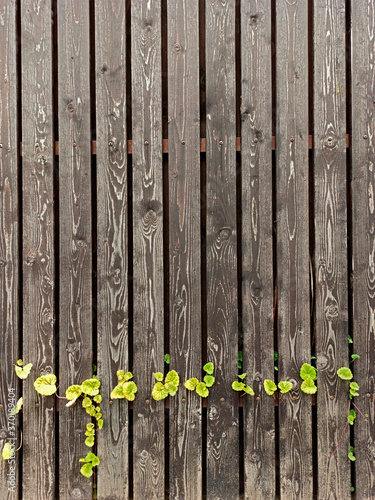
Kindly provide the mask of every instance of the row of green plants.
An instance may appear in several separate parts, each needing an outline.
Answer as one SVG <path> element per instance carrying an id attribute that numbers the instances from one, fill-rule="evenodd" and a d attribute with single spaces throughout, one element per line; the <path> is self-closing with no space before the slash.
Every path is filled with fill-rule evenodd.
<path id="1" fill-rule="evenodd" d="M 92 420 L 87 423 L 85 435 L 85 445 L 90 448 L 96 447 L 96 433 L 101 430 L 104 424 L 101 411 L 102 396 L 100 392 L 101 383 L 96 374 L 81 383 L 69 386 L 66 390 L 65 397 L 57 395 L 57 379 L 55 374 L 46 374 L 37 378 L 34 383 L 35 390 L 40 394 L 47 397 L 54 395 L 60 399 L 68 400 L 66 406 L 70 407 L 79 403 Z M 357 415 L 356 410 L 366 420 L 368 415 L 364 415 L 354 403 L 353 398 L 359 396 L 359 386 L 353 379 L 353 374 L 350 368 L 344 366 L 337 370 L 338 377 L 348 383 L 348 394 L 349 400 L 347 420 L 344 430 L 336 447 L 331 456 L 331 459 L 337 451 L 348 425 L 353 425 Z M 153 400 L 159 401 L 163 400 L 169 396 L 173 397 L 177 394 L 180 383 L 179 375 L 175 370 L 171 370 L 165 375 L 161 372 L 154 373 L 155 382 L 152 391 Z M 120 369 L 117 373 L 118 382 L 110 394 L 110 399 L 124 399 L 134 402 L 138 388 L 131 373 Z M 204 374 L 202 380 L 193 377 L 184 382 L 184 386 L 187 390 L 196 392 L 198 396 L 206 399 L 209 395 L 209 389 L 215 384 L 214 369 L 214 364 L 210 362 L 202 366 Z M 301 391 L 309 395 L 315 394 L 317 390 L 317 369 L 310 364 L 305 363 L 300 367 Z M 279 399 L 293 389 L 293 383 L 286 380 L 279 381 L 277 385 L 273 380 L 265 379 L 263 385 L 266 394 Z M 83 476 L 92 477 L 94 467 L 100 465 L 100 459 L 94 452 L 90 452 L 79 461 L 84 463 L 80 470 Z M 233 381 L 231 386 L 234 391 L 241 393 L 241 397 L 246 395 L 255 396 L 254 390 L 245 381 L 247 373 L 238 374 L 238 379 Z M 18 360 L 15 366 L 15 372 L 22 381 L 28 378 L 33 366 L 32 362 L 24 365 L 22 360 Z M 2 451 L 2 458 L 7 461 L 13 453 L 11 444 L 6 442 Z M 19 413 L 23 405 L 23 400 L 21 396 L 12 411 L 13 415 Z M 348 458 L 355 461 L 354 448 L 350 447 Z M 171 361 L 167 353 L 164 358 L 167 365 Z"/>

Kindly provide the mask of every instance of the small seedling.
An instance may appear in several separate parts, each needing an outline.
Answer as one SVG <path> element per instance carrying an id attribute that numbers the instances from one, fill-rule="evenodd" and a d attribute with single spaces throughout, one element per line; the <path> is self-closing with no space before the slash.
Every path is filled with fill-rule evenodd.
<path id="1" fill-rule="evenodd" d="M 32 363 L 29 363 L 24 366 L 23 367 L 23 363 L 22 359 L 19 359 L 16 364 L 15 366 L 15 370 L 16 374 L 19 378 L 23 380 L 27 379 L 27 378 L 30 373 L 31 369 L 33 365 Z"/>
<path id="2" fill-rule="evenodd" d="M 350 446 L 350 450 L 348 454 L 348 456 L 349 460 L 353 461 L 357 460 L 356 459 L 354 455 L 354 447 L 352 446 Z M 353 490 L 354 492 L 354 487 Z"/>
<path id="3" fill-rule="evenodd" d="M 94 467 L 100 464 L 100 460 L 99 459 L 95 454 L 91 452 L 87 454 L 85 458 L 83 458 L 79 459 L 80 462 L 84 462 L 86 464 L 82 466 L 80 470 L 82 475 L 88 478 L 92 476 L 93 472 L 93 467 Z"/>
<path id="4" fill-rule="evenodd" d="M 161 372 L 154 373 L 154 376 L 157 381 L 153 388 L 152 392 L 152 396 L 154 400 L 159 401 L 165 399 L 168 395 L 173 397 L 177 393 L 179 384 L 180 383 L 178 374 L 175 370 L 171 370 L 173 371 L 168 372 L 165 378 Z"/>
<path id="5" fill-rule="evenodd" d="M 314 382 L 317 378 L 317 372 L 316 368 L 311 365 L 305 362 L 301 367 L 300 372 L 300 376 L 303 381 L 301 385 L 301 389 L 303 393 L 310 394 L 315 394 L 317 391 L 317 387 Z"/>
<path id="6" fill-rule="evenodd" d="M 243 355 L 243 351 L 238 351 L 238 369 L 242 369 Z"/>
<path id="7" fill-rule="evenodd" d="M 214 368 L 214 364 L 211 362 L 204 364 L 203 369 L 206 373 L 206 374 L 201 382 L 196 378 L 191 378 L 187 380 L 184 384 L 185 388 L 191 391 L 195 390 L 198 395 L 203 398 L 207 398 L 209 394 L 209 390 L 208 388 L 212 387 L 215 381 L 215 377 L 213 376 Z"/>
<path id="8" fill-rule="evenodd" d="M 112 391 L 110 395 L 111 399 L 126 399 L 129 401 L 134 401 L 138 388 L 135 382 L 130 380 L 133 378 L 133 374 L 130 372 L 124 372 L 124 370 L 117 371 L 118 383 L 116 387 Z"/>
<path id="9" fill-rule="evenodd" d="M 169 355 L 168 353 L 164 355 L 164 362 L 168 364 L 170 364 L 170 353 Z"/>
<path id="10" fill-rule="evenodd" d="M 245 393 L 241 395 L 241 397 L 245 395 L 246 394 L 253 396 L 255 395 L 254 390 L 249 386 L 244 383 L 245 382 L 234 381 L 232 384 L 232 389 L 239 392 L 241 392 Z M 243 372 L 243 374 L 238 375 L 239 380 L 244 380 L 247 374 Z"/>

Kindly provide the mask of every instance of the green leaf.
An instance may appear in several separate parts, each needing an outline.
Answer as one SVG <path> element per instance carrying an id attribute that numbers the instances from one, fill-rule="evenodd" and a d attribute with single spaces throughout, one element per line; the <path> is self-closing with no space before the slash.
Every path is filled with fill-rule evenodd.
<path id="1" fill-rule="evenodd" d="M 301 386 L 301 389 L 304 393 L 309 394 L 315 394 L 317 391 L 317 387 L 315 384 L 313 379 L 311 378 L 306 378 L 308 379 L 304 380 Z"/>
<path id="2" fill-rule="evenodd" d="M 355 461 L 356 459 L 354 455 L 354 447 L 352 446 L 350 446 L 350 450 L 348 454 L 348 457 L 351 461 Z"/>
<path id="3" fill-rule="evenodd" d="M 300 373 L 300 377 L 304 380 L 308 380 L 306 379 L 311 378 L 313 381 L 317 379 L 317 375 L 316 374 L 317 370 L 314 367 L 307 363 L 305 363 L 301 366 Z"/>
<path id="4" fill-rule="evenodd" d="M 116 374 L 117 374 L 118 380 L 120 381 L 124 380 L 125 376 L 125 374 L 124 370 L 118 370 Z"/>
<path id="5" fill-rule="evenodd" d="M 91 416 L 93 417 L 95 415 L 96 411 L 94 406 L 93 405 L 91 406 L 87 408 L 86 407 L 86 412 Z"/>
<path id="6" fill-rule="evenodd" d="M 15 366 L 15 371 L 17 375 L 20 379 L 27 379 L 27 378 L 30 373 L 31 369 L 33 365 L 34 364 L 30 363 L 21 368 L 20 366 Z"/>
<path id="7" fill-rule="evenodd" d="M 352 354 L 351 357 L 352 360 L 359 359 L 360 357 L 360 355 L 356 354 Z"/>
<path id="8" fill-rule="evenodd" d="M 100 464 L 100 460 L 99 459 L 94 453 L 90 452 L 88 453 L 87 454 L 85 458 L 83 458 L 79 459 L 79 462 L 83 462 L 87 463 L 91 462 L 93 466 L 96 466 Z"/>
<path id="9" fill-rule="evenodd" d="M 177 389 L 180 383 L 179 376 L 175 370 L 171 370 L 173 371 L 168 372 L 165 378 L 165 384 L 173 384 Z"/>
<path id="10" fill-rule="evenodd" d="M 232 389 L 236 391 L 243 391 L 245 387 L 245 384 L 242 382 L 234 381 L 232 384 Z"/>
<path id="11" fill-rule="evenodd" d="M 95 441 L 95 437 L 94 436 L 90 436 L 86 438 L 85 443 L 86 446 L 90 447 L 94 446 Z"/>
<path id="12" fill-rule="evenodd" d="M 156 380 L 160 382 L 162 382 L 164 378 L 164 377 L 163 373 L 159 372 L 157 372 L 153 374 Z"/>
<path id="13" fill-rule="evenodd" d="M 252 396 L 256 395 L 255 394 L 254 390 L 249 386 L 244 387 L 244 392 Z"/>
<path id="14" fill-rule="evenodd" d="M 17 363 L 17 365 L 22 367 L 23 365 L 23 361 L 24 360 L 21 359 L 17 360 L 16 365 Z"/>
<path id="15" fill-rule="evenodd" d="M 293 383 L 289 381 L 280 381 L 278 384 L 278 388 L 279 388 L 281 393 L 284 394 L 289 392 L 293 387 Z"/>
<path id="16" fill-rule="evenodd" d="M 95 418 L 97 421 L 101 419 L 102 415 L 102 413 L 98 412 L 95 414 Z"/>
<path id="17" fill-rule="evenodd" d="M 348 342 L 349 344 L 353 344 L 353 341 L 350 335 L 348 335 Z"/>
<path id="18" fill-rule="evenodd" d="M 110 395 L 110 398 L 113 399 L 121 399 L 125 398 L 124 392 L 123 390 L 123 386 L 117 385 L 112 391 Z"/>
<path id="19" fill-rule="evenodd" d="M 94 395 L 93 399 L 96 403 L 100 404 L 102 401 L 102 396 L 99 394 L 95 396 Z"/>
<path id="20" fill-rule="evenodd" d="M 164 362 L 168 364 L 170 364 L 170 353 L 169 355 L 168 353 L 164 355 Z"/>
<path id="21" fill-rule="evenodd" d="M 265 380 L 264 381 L 264 386 L 265 392 L 269 395 L 273 395 L 276 390 L 277 390 L 277 386 L 276 385 L 273 381 L 267 379 Z"/>
<path id="22" fill-rule="evenodd" d="M 100 429 L 102 429 L 103 425 L 103 420 L 101 419 L 100 418 L 97 422 L 99 430 Z"/>
<path id="23" fill-rule="evenodd" d="M 311 359 L 312 360 L 316 360 L 317 359 L 316 356 L 311 356 L 310 360 Z"/>
<path id="24" fill-rule="evenodd" d="M 124 375 L 124 380 L 127 381 L 131 380 L 133 378 L 133 374 L 130 372 L 126 372 Z"/>
<path id="25" fill-rule="evenodd" d="M 214 370 L 214 366 L 212 362 L 207 362 L 203 367 L 203 369 L 207 374 L 212 375 Z"/>
<path id="26" fill-rule="evenodd" d="M 243 351 L 239 350 L 241 351 L 238 351 L 238 361 L 241 362 L 243 361 Z"/>
<path id="27" fill-rule="evenodd" d="M 80 385 L 71 385 L 73 386 L 69 386 L 66 391 L 66 398 L 70 401 L 74 400 L 74 401 L 82 394 L 82 390 Z"/>
<path id="28" fill-rule="evenodd" d="M 353 397 L 359 396 L 359 393 L 356 391 L 352 389 L 349 390 L 350 396 L 349 396 L 351 400 L 352 398 Z"/>
<path id="29" fill-rule="evenodd" d="M 134 401 L 135 397 L 135 395 L 137 392 L 137 386 L 134 381 L 128 381 L 127 383 L 126 381 L 123 387 L 123 394 L 125 398 L 129 401 Z"/>
<path id="30" fill-rule="evenodd" d="M 88 478 L 92 476 L 93 472 L 93 466 L 91 463 L 87 463 L 81 467 L 80 471 L 83 476 Z"/>
<path id="31" fill-rule="evenodd" d="M 154 400 L 159 401 L 165 399 L 168 395 L 168 391 L 165 389 L 164 384 L 160 383 L 162 382 L 157 382 L 154 386 L 153 390 L 152 391 L 152 396 Z"/>
<path id="32" fill-rule="evenodd" d="M 351 484 L 350 492 L 351 491 L 352 494 L 355 490 L 355 489 Z"/>
<path id="33" fill-rule="evenodd" d="M 87 396 L 82 400 L 82 406 L 83 408 L 87 408 L 91 406 L 92 404 L 92 403 L 91 399 Z"/>
<path id="34" fill-rule="evenodd" d="M 175 396 L 178 390 L 178 388 L 172 385 L 171 384 L 166 384 L 165 387 L 167 387 L 167 385 L 168 385 L 168 389 L 167 389 L 170 396 Z"/>
<path id="35" fill-rule="evenodd" d="M 274 370 L 277 371 L 278 371 L 278 367 L 276 366 L 274 366 Z"/>
<path id="36" fill-rule="evenodd" d="M 349 384 L 350 389 L 355 390 L 353 391 L 358 391 L 359 389 L 359 385 L 355 382 L 354 381 Z"/>
<path id="37" fill-rule="evenodd" d="M 23 398 L 21 397 L 17 402 L 15 406 L 11 411 L 10 414 L 13 415 L 18 414 L 22 407 L 23 403 Z"/>
<path id="38" fill-rule="evenodd" d="M 246 376 L 248 374 L 244 373 L 240 375 L 238 375 L 238 379 L 239 377 L 242 381 Z"/>
<path id="39" fill-rule="evenodd" d="M 204 398 L 208 397 L 209 393 L 209 391 L 204 382 L 201 382 L 197 384 L 196 389 L 197 394 L 201 397 Z"/>
<path id="40" fill-rule="evenodd" d="M 12 455 L 12 447 L 10 443 L 8 441 L 6 444 L 5 442 L 2 452 L 2 456 L 3 460 L 8 460 Z"/>
<path id="41" fill-rule="evenodd" d="M 238 363 L 238 369 L 242 369 L 242 364 L 239 360 Z"/>
<path id="42" fill-rule="evenodd" d="M 353 425 L 354 423 L 355 418 L 356 420 L 356 414 L 355 410 L 351 409 L 349 412 L 348 417 L 348 421 L 350 425 Z"/>
<path id="43" fill-rule="evenodd" d="M 214 377 L 210 375 L 206 375 L 204 378 L 204 381 L 207 387 L 212 387 L 215 381 L 215 379 Z"/>
<path id="44" fill-rule="evenodd" d="M 278 352 L 276 351 L 274 351 L 274 361 L 275 363 L 278 359 Z"/>
<path id="45" fill-rule="evenodd" d="M 34 387 L 37 392 L 42 395 L 47 396 L 51 395 L 55 393 L 57 389 L 56 384 L 56 376 L 53 374 L 47 374 L 36 379 L 34 383 Z"/>
<path id="46" fill-rule="evenodd" d="M 191 391 L 195 390 L 196 387 L 199 382 L 197 378 L 191 378 L 187 380 L 184 385 L 186 389 L 190 390 Z"/>
<path id="47" fill-rule="evenodd" d="M 338 377 L 339 376 L 341 379 L 346 380 L 351 380 L 353 377 L 353 375 L 351 371 L 348 367 L 342 367 L 337 370 Z"/>
<path id="48" fill-rule="evenodd" d="M 81 386 L 82 390 L 82 392 L 90 396 L 94 396 L 98 394 L 99 393 L 99 389 L 101 384 L 100 381 L 94 378 L 91 378 L 84 381 Z"/>

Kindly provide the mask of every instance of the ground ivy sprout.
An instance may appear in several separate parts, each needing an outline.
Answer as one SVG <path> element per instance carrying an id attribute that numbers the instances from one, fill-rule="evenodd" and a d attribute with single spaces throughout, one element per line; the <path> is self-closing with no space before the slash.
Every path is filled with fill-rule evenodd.
<path id="1" fill-rule="evenodd" d="M 301 385 L 301 389 L 303 393 L 310 394 L 315 394 L 317 391 L 317 387 L 315 384 L 315 380 L 317 380 L 317 372 L 316 368 L 311 365 L 305 362 L 301 367 L 300 372 L 300 376 L 303 381 Z"/>
<path id="2" fill-rule="evenodd" d="M 285 380 L 280 381 L 277 386 L 272 380 L 266 379 L 263 384 L 265 392 L 269 395 L 274 397 L 275 399 L 277 389 L 279 389 L 281 394 L 285 394 L 289 392 L 293 387 L 293 383 L 289 381 L 283 381 Z"/>
<path id="3" fill-rule="evenodd" d="M 16 375 L 21 379 L 27 379 L 27 378 L 30 373 L 31 369 L 33 365 L 32 363 L 29 363 L 24 366 L 23 367 L 23 363 L 22 359 L 20 359 L 16 362 L 15 369 Z"/>
<path id="4" fill-rule="evenodd" d="M 242 380 L 244 380 L 247 374 L 244 373 L 237 376 L 242 381 L 234 381 L 232 384 L 232 389 L 239 392 L 243 392 L 243 394 L 241 394 L 241 397 L 247 394 L 254 396 L 254 391 L 251 387 L 246 385 Z"/>
<path id="5" fill-rule="evenodd" d="M 129 401 L 134 401 L 137 390 L 137 386 L 135 382 L 130 380 L 133 378 L 133 374 L 130 372 L 124 372 L 124 370 L 117 371 L 118 383 L 116 387 L 113 390 L 110 395 L 111 399 L 121 399 L 125 398 Z"/>
<path id="6" fill-rule="evenodd" d="M 165 377 L 160 371 L 153 374 L 157 382 L 155 384 L 152 391 L 152 396 L 154 400 L 159 401 L 164 399 L 169 396 L 173 396 L 177 393 L 179 384 L 180 382 L 179 377 L 176 371 L 172 370 L 173 371 L 169 371 Z"/>
<path id="7" fill-rule="evenodd" d="M 94 453 L 90 452 L 85 456 L 87 457 L 79 459 L 80 462 L 84 462 L 85 463 L 80 470 L 82 475 L 88 478 L 92 476 L 93 472 L 93 467 L 97 466 L 101 463 L 99 459 Z"/>
<path id="8" fill-rule="evenodd" d="M 214 369 L 214 365 L 211 361 L 203 366 L 203 370 L 206 374 L 203 379 L 203 381 L 200 381 L 196 378 L 191 378 L 186 381 L 184 385 L 187 390 L 193 391 L 195 390 L 198 395 L 203 398 L 208 397 L 209 393 L 209 388 L 212 387 L 215 381 L 215 377 L 213 375 Z"/>

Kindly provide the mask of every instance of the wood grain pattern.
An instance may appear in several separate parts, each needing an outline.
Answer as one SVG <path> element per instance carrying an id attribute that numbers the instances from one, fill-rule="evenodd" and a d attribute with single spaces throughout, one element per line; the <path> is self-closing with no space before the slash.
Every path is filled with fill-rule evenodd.
<path id="1" fill-rule="evenodd" d="M 360 395 L 355 402 L 362 412 L 368 414 L 368 420 L 364 421 L 359 415 L 354 430 L 356 463 L 356 498 L 362 500 L 375 498 L 375 412 L 374 408 L 375 394 L 375 276 L 374 259 L 375 245 L 374 226 L 375 222 L 374 203 L 375 180 L 374 175 L 375 153 L 375 69 L 374 64 L 375 42 L 374 34 L 375 6 L 374 2 L 351 2 L 352 43 L 352 130 L 352 228 L 353 274 L 352 278 L 353 292 L 353 328 L 354 352 L 362 356 L 355 363 L 353 367 L 355 379 L 360 386 Z"/>
<path id="2" fill-rule="evenodd" d="M 207 495 L 209 499 L 239 498 L 239 427 L 237 402 L 237 394 L 230 388 L 237 375 L 238 333 L 237 286 L 237 235 L 236 206 L 236 174 L 235 131 L 236 117 L 235 57 L 235 0 L 206 0 L 206 101 L 207 151 L 206 155 L 207 173 L 207 231 L 206 240 L 207 262 L 207 345 L 208 360 L 214 363 L 216 382 L 210 393 L 207 411 Z"/>
<path id="3" fill-rule="evenodd" d="M 22 137 L 24 154 L 22 162 L 23 282 L 23 354 L 24 362 L 33 362 L 33 374 L 23 384 L 24 411 L 23 418 L 23 462 L 22 499 L 55 499 L 55 448 L 49 444 L 55 442 L 55 397 L 46 398 L 37 394 L 33 385 L 35 378 L 55 371 L 55 341 L 54 334 L 55 312 L 54 293 L 55 285 L 54 242 L 54 191 L 53 186 L 54 164 L 54 147 L 52 104 L 52 45 L 51 0 L 24 0 L 21 6 L 22 32 Z"/>
<path id="4" fill-rule="evenodd" d="M 59 172 L 60 263 L 60 354 L 59 379 L 62 392 L 70 385 L 80 383 L 92 375 L 92 288 L 91 284 L 92 262 L 91 183 L 91 135 L 90 112 L 90 78 L 89 3 L 70 0 L 58 0 L 58 71 L 59 145 L 60 149 Z M 68 408 L 61 404 L 59 417 L 60 437 L 60 497 L 65 498 L 77 498 L 84 500 L 92 499 L 92 481 L 81 476 L 79 459 L 86 456 L 88 449 L 84 444 L 86 425 L 90 420 L 80 405 Z"/>
<path id="5" fill-rule="evenodd" d="M 141 0 L 132 4 L 131 17 L 132 108 L 133 122 L 132 132 L 133 144 L 133 265 L 134 321 L 133 330 L 134 362 L 134 373 L 136 382 L 139 388 L 134 404 L 134 438 L 133 443 L 134 497 L 147 500 L 163 498 L 164 491 L 164 403 L 154 401 L 151 396 L 154 381 L 152 372 L 163 371 L 164 365 L 163 242 L 163 192 L 161 80 L 161 0 Z"/>
<path id="6" fill-rule="evenodd" d="M 112 390 L 118 383 L 116 372 L 121 369 L 129 370 L 128 362 L 128 268 L 127 165 L 126 94 L 126 31 L 125 2 L 118 0 L 97 0 L 95 4 L 96 87 L 97 201 L 98 302 L 98 376 L 102 383 L 102 392 L 105 402 L 102 406 L 102 412 L 105 425 L 98 435 L 98 455 L 102 461 L 98 471 L 98 498 L 117 500 L 128 498 L 129 494 L 128 463 L 128 404 L 125 400 L 115 402 L 110 406 L 106 404 Z"/>
<path id="7" fill-rule="evenodd" d="M 273 327 L 273 279 L 272 230 L 272 85 L 271 62 L 271 3 L 263 0 L 253 0 L 241 4 L 241 124 L 241 135 L 242 221 L 242 316 L 243 338 L 243 371 L 247 373 L 247 381 L 255 391 L 255 397 L 244 397 L 245 499 L 273 498 L 275 494 L 275 443 L 274 400 L 264 396 L 263 381 L 272 376 L 274 370 Z"/>
<path id="8" fill-rule="evenodd" d="M 337 377 L 337 369 L 348 364 L 347 238 L 346 195 L 346 159 L 345 136 L 346 130 L 345 95 L 345 0 L 319 0 L 314 2 L 314 135 L 315 219 L 316 343 L 318 377 L 317 408 L 318 430 L 318 498 L 350 498 L 350 464 L 347 457 L 349 449 L 349 432 L 345 437 L 334 457 L 330 458 L 339 440 L 346 422 L 346 415 L 348 410 L 347 383 Z"/>
<path id="9" fill-rule="evenodd" d="M 276 72 L 277 86 L 276 95 L 277 117 L 276 142 L 277 196 L 277 272 L 279 379 L 292 381 L 294 386 L 291 392 L 283 396 L 279 406 L 280 448 L 280 498 L 287 499 L 312 498 L 312 479 L 311 398 L 300 391 L 299 371 L 302 364 L 310 361 L 309 235 L 308 160 L 308 48 L 307 44 L 308 22 L 307 2 L 299 0 L 282 0 L 276 3 Z"/>
<path id="10" fill-rule="evenodd" d="M 8 418 L 8 403 L 19 398 L 19 384 L 13 366 L 19 355 L 19 302 L 18 295 L 19 273 L 19 216 L 18 193 L 18 124 L 17 113 L 18 109 L 17 94 L 18 85 L 17 78 L 17 45 L 16 22 L 16 1 L 0 0 L 0 65 L 1 69 L 0 88 L 0 141 L 1 145 L 0 154 L 0 352 L 2 356 L 0 367 L 0 451 L 5 443 L 10 442 L 18 448 L 19 440 L 19 419 Z M 19 453 L 8 461 L 0 460 L 0 498 L 6 500 L 18 498 L 19 494 Z M 13 479 L 8 474 L 14 474 L 14 488 L 8 481 Z"/>
<path id="11" fill-rule="evenodd" d="M 199 92 L 199 2 L 188 0 L 177 1 L 168 0 L 168 129 L 169 151 L 168 163 L 169 181 L 169 246 L 170 278 L 170 342 L 171 368 L 176 368 L 183 382 L 191 377 L 199 377 L 201 373 L 201 265 L 200 247 L 201 239 L 200 203 L 201 199 L 200 184 Z M 170 401 L 170 461 L 169 465 L 170 485 L 170 497 L 175 499 L 198 500 L 202 497 L 202 448 L 201 403 L 197 395 L 181 387 L 177 395 Z"/>

